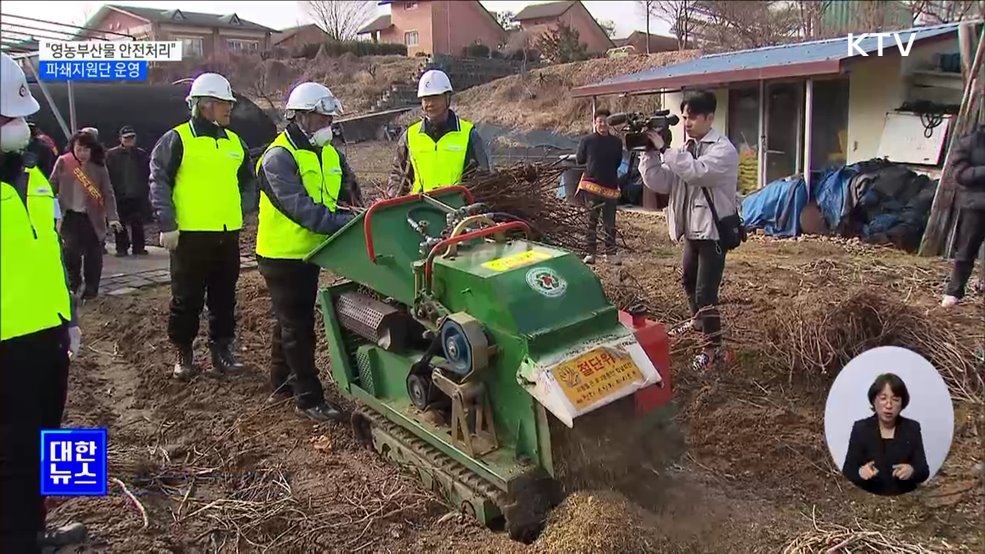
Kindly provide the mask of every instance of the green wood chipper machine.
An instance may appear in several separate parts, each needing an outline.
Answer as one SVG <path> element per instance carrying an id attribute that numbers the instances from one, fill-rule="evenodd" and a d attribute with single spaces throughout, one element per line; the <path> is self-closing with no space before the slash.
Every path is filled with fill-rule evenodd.
<path id="1" fill-rule="evenodd" d="M 646 449 L 671 450 L 673 432 L 668 341 L 663 325 L 621 312 L 607 300 L 598 277 L 573 254 L 536 241 L 528 224 L 474 202 L 467 188 L 451 185 L 434 191 L 378 201 L 323 243 L 306 258 L 345 280 L 319 291 L 330 353 L 332 376 L 340 391 L 360 405 L 351 417 L 356 436 L 391 461 L 405 467 L 453 506 L 491 527 L 506 529 L 516 540 L 529 540 L 538 532 L 548 511 L 562 499 L 565 491 L 602 476 L 615 477 L 657 453 Z"/>

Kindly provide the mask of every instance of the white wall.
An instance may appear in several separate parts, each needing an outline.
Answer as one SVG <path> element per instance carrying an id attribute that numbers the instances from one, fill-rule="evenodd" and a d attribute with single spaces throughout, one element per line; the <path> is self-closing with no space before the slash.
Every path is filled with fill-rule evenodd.
<path id="1" fill-rule="evenodd" d="M 924 99 L 956 103 L 960 103 L 960 92 L 928 89 L 911 89 L 909 81 L 913 70 L 925 70 L 933 68 L 935 54 L 954 52 L 957 48 L 957 38 L 922 46 L 914 45 L 908 57 L 901 57 L 897 55 L 882 57 L 871 56 L 855 63 L 851 68 L 850 79 L 847 163 L 853 163 L 870 159 L 877 155 L 885 120 L 886 113 L 898 109 L 906 100 Z"/>
<path id="2" fill-rule="evenodd" d="M 728 89 L 724 88 L 712 89 L 716 96 L 717 104 L 715 118 L 713 124 L 713 128 L 724 134 L 726 133 L 728 112 Z M 680 116 L 680 105 L 683 99 L 683 92 L 675 92 L 671 93 L 663 93 L 661 102 L 664 109 L 669 109 L 671 114 Z M 683 124 L 683 120 L 677 125 L 672 128 L 672 147 L 683 147 L 685 134 Z"/>

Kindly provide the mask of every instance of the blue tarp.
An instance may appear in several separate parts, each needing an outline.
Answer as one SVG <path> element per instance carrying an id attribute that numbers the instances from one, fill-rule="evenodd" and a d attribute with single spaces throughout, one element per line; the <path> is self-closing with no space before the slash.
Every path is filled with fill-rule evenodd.
<path id="1" fill-rule="evenodd" d="M 774 236 L 785 237 L 797 236 L 800 232 L 800 220 L 799 215 L 809 200 L 806 185 L 802 178 L 796 176 L 772 182 L 766 187 L 746 197 L 743 201 L 741 207 L 742 217 L 747 228 L 763 228 L 766 233 Z"/>
<path id="2" fill-rule="evenodd" d="M 799 175 L 775 181 L 743 199 L 741 209 L 746 228 L 757 228 L 772 236 L 791 237 L 800 234 L 800 213 L 808 202 L 815 201 L 830 232 L 847 233 L 876 242 L 891 242 L 909 249 L 919 239 L 928 218 L 935 187 L 930 180 L 907 169 L 881 160 L 872 160 L 816 172 L 812 176 L 812 190 L 808 192 L 804 181 Z"/>

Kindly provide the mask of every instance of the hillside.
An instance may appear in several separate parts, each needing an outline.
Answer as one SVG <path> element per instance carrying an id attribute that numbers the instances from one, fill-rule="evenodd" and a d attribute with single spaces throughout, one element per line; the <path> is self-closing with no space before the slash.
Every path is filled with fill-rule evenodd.
<path id="1" fill-rule="evenodd" d="M 585 115 L 591 111 L 591 100 L 587 98 L 573 98 L 569 91 L 575 87 L 595 83 L 604 79 L 688 60 L 701 54 L 697 51 L 659 53 L 646 56 L 609 59 L 605 58 L 557 65 L 531 71 L 524 75 L 516 75 L 496 80 L 460 93 L 455 98 L 456 110 L 474 121 L 495 124 L 519 130 L 548 130 L 563 134 L 580 134 L 589 131 L 589 122 Z M 605 97 L 599 99 L 599 106 L 615 111 L 647 111 L 660 108 L 654 95 L 629 98 Z"/>
<path id="2" fill-rule="evenodd" d="M 336 58 L 320 54 L 312 59 L 271 59 L 263 60 L 256 56 L 232 57 L 228 60 L 205 63 L 183 62 L 164 65 L 151 75 L 152 81 L 169 82 L 206 71 L 217 71 L 226 76 L 236 91 L 248 97 L 264 109 L 281 108 L 291 88 L 301 81 L 315 81 L 326 85 L 341 99 L 347 115 L 368 111 L 383 92 L 395 83 L 414 79 L 421 62 L 420 58 L 410 58 L 403 56 L 356 56 L 350 53 Z"/>

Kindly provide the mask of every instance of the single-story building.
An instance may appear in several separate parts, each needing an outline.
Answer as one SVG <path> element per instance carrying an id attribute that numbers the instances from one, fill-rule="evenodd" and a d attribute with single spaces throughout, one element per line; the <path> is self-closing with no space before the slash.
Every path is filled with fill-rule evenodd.
<path id="1" fill-rule="evenodd" d="M 822 169 L 827 165 L 850 164 L 881 156 L 936 177 L 943 162 L 945 138 L 951 115 L 939 115 L 940 106 L 951 106 L 954 113 L 961 102 L 964 82 L 957 63 L 959 22 L 900 31 L 897 36 L 906 53 L 902 55 L 893 36 L 886 37 L 881 48 L 877 37 L 865 37 L 852 51 L 846 37 L 702 56 L 694 60 L 621 76 L 573 89 L 575 97 L 661 94 L 663 106 L 678 114 L 683 92 L 695 89 L 713 89 L 719 101 L 714 126 L 733 140 L 743 161 L 739 188 L 749 191 L 786 176 Z M 683 128 L 681 123 L 672 130 L 674 146 L 682 145 Z"/>

